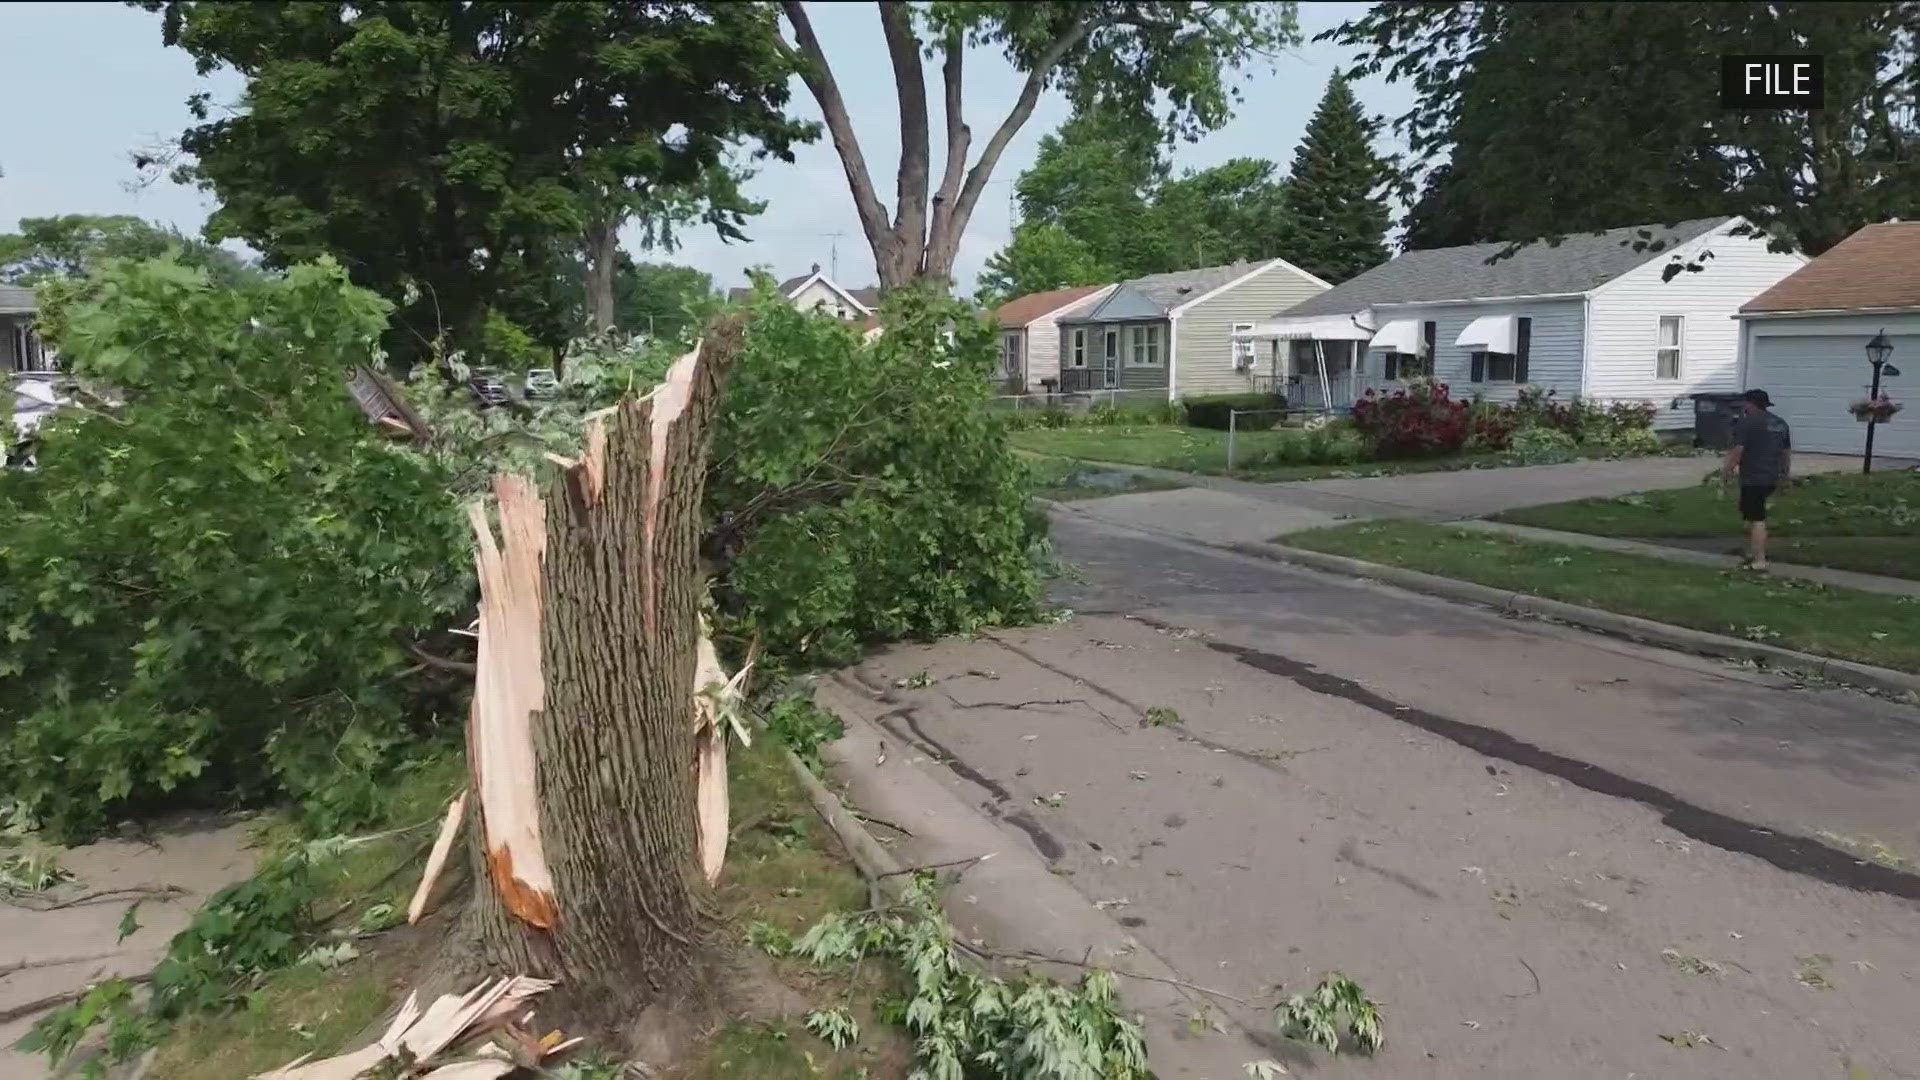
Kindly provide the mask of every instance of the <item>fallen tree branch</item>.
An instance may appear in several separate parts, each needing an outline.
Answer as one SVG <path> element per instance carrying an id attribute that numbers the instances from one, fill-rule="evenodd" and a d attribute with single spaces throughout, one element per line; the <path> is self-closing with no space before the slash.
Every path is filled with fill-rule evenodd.
<path id="1" fill-rule="evenodd" d="M 990 852 L 968 858 L 935 863 L 907 866 L 875 875 L 880 878 L 911 874 L 924 871 L 931 871 L 961 866 L 961 872 L 984 860 L 991 858 L 994 853 Z"/>
<path id="2" fill-rule="evenodd" d="M 117 953 L 104 953 L 21 961 L 0 965 L 0 978 L 20 971 L 48 967 L 55 967 L 111 958 Z"/>
<path id="3" fill-rule="evenodd" d="M 10 897 L 7 902 L 16 906 L 39 912 L 57 910 L 103 902 L 113 899 L 135 896 L 145 899 L 158 899 L 169 898 L 186 894 L 187 890 L 177 886 L 168 885 L 164 886 L 137 886 L 86 893 L 63 901 L 42 903 L 24 896 Z"/>
<path id="4" fill-rule="evenodd" d="M 912 838 L 916 835 L 910 830 L 893 822 L 872 816 L 861 811 L 849 809 L 849 813 L 863 822 L 879 825 L 895 831 L 908 838 Z"/>
<path id="5" fill-rule="evenodd" d="M 478 669 L 474 663 L 442 657 L 429 653 L 417 643 L 409 640 L 403 640 L 402 645 L 409 655 L 427 667 L 473 676 Z"/>
<path id="6" fill-rule="evenodd" d="M 957 947 L 986 959 L 994 959 L 1057 964 L 1075 967 L 1090 971 L 1105 971 L 1115 975 L 1184 988 L 1215 997 L 1246 1007 L 1253 1007 L 1252 1002 L 1233 994 L 1174 978 L 1141 974 L 1110 966 L 1094 964 L 1087 960 L 1075 960 L 1048 955 L 1029 950 L 1013 953 L 976 946 L 956 937 L 953 942 Z"/>
<path id="7" fill-rule="evenodd" d="M 1527 993 L 1519 994 L 1504 994 L 1503 996 L 1510 999 L 1515 999 L 1533 996 L 1541 992 L 1541 984 L 1538 974 L 1524 958 L 1516 957 L 1519 963 L 1528 970 L 1533 982 L 1533 989 Z"/>
<path id="8" fill-rule="evenodd" d="M 98 983 L 78 989 L 66 991 L 30 1001 L 0 1010 L 0 1025 L 79 1000 L 96 987 Z M 114 977 L 129 984 L 143 984 L 151 981 L 152 975 L 148 973 Z"/>

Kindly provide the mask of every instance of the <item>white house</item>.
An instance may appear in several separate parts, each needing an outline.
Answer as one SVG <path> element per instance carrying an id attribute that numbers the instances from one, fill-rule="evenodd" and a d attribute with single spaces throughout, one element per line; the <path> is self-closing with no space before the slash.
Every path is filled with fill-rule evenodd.
<path id="1" fill-rule="evenodd" d="M 1920 458 L 1920 408 L 1914 408 L 1920 389 L 1920 221 L 1868 225 L 1740 308 L 1742 386 L 1766 390 L 1776 412 L 1789 422 L 1796 450 L 1849 454 L 1862 452 L 1866 427 L 1849 413 L 1848 404 L 1867 398 L 1873 374 L 1864 347 L 1883 332 L 1892 349 L 1880 392 L 1909 407 L 1891 423 L 1875 425 L 1875 457 Z"/>
<path id="2" fill-rule="evenodd" d="M 1058 320 L 1087 312 L 1116 288 L 1112 284 L 1064 288 L 1026 295 L 1007 302 L 995 310 L 992 316 L 1000 331 L 1001 376 L 1008 394 L 1026 394 L 1050 385 L 1057 390 L 1060 385 L 1060 336 L 1057 330 Z"/>
<path id="3" fill-rule="evenodd" d="M 1527 384 L 1598 400 L 1649 400 L 1660 406 L 1655 426 L 1671 428 L 1693 424 L 1692 393 L 1740 390 L 1738 310 L 1745 303 L 1806 265 L 1803 255 L 1775 252 L 1737 216 L 1638 226 L 1525 245 L 1496 260 L 1510 245 L 1495 243 L 1408 252 L 1257 324 L 1235 330 L 1250 386 L 1273 387 L 1305 407 L 1343 408 L 1369 389 L 1392 391 L 1413 373 L 1432 374 L 1461 397 L 1477 393 L 1491 400 L 1510 399 Z"/>
<path id="4" fill-rule="evenodd" d="M 815 311 L 872 328 L 878 325 L 879 294 L 876 287 L 847 289 L 835 282 L 815 262 L 809 273 L 784 280 L 775 287 L 798 310 Z M 729 289 L 729 300 L 737 303 L 751 300 L 753 291 L 751 287 Z"/>

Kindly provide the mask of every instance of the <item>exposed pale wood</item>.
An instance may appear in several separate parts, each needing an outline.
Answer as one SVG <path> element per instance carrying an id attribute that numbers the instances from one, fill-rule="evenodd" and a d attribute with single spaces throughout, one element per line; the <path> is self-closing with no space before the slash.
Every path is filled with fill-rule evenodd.
<path id="1" fill-rule="evenodd" d="M 567 1006 L 595 1022 L 628 1023 L 639 1005 L 686 987 L 710 925 L 700 820 L 698 693 L 708 684 L 730 682 L 722 669 L 701 678 L 699 605 L 705 589 L 697 563 L 707 451 L 724 376 L 742 347 L 745 326 L 736 318 L 716 323 L 698 349 L 677 360 L 660 386 L 595 419 L 579 462 L 562 471 L 544 501 L 546 535 L 539 601 L 541 708 L 531 716 L 533 758 L 524 776 L 538 792 L 537 814 L 555 888 L 556 920 L 546 929 L 514 915 L 496 889 L 477 889 L 463 930 L 487 970 L 524 972 L 560 980 Z M 495 749 L 476 723 L 473 750 L 479 773 L 492 772 Z M 717 707 L 705 727 L 725 741 Z M 709 744 L 707 773 L 724 776 L 715 764 Z"/>
<path id="2" fill-rule="evenodd" d="M 468 793 L 463 790 L 452 801 L 430 853 L 423 876 L 409 905 L 408 923 L 417 923 L 426 911 L 433 889 L 443 872 L 455 838 L 466 813 Z"/>
<path id="3" fill-rule="evenodd" d="M 411 993 L 377 1042 L 350 1053 L 316 1061 L 304 1057 L 278 1069 L 259 1074 L 255 1080 L 352 1080 L 404 1049 L 421 1068 L 433 1069 L 425 1075 L 453 1080 L 477 1080 L 505 1075 L 514 1068 L 511 1061 L 497 1062 L 507 1066 L 506 1070 L 474 1071 L 464 1067 L 474 1064 L 493 1065 L 496 1061 L 439 1063 L 434 1060 L 448 1049 L 499 1029 L 526 1010 L 528 1001 L 552 988 L 552 982 L 519 975 L 485 981 L 465 994 L 444 994 L 422 1010 Z"/>
<path id="4" fill-rule="evenodd" d="M 503 476 L 495 481 L 500 534 L 497 542 L 485 506 L 477 503 L 468 508 L 478 544 L 476 559 L 481 590 L 480 627 L 471 745 L 489 879 L 511 912 L 532 926 L 552 930 L 558 917 L 554 886 L 543 846 L 532 726 L 545 705 L 541 660 L 542 570 L 546 540 L 546 512 L 542 500 L 525 479 Z"/>
<path id="5" fill-rule="evenodd" d="M 703 872 L 709 885 L 717 882 L 723 867 L 729 839 L 728 824 L 730 809 L 727 779 L 727 733 L 717 725 L 709 725 L 696 735 L 696 792 L 698 834 Z"/>

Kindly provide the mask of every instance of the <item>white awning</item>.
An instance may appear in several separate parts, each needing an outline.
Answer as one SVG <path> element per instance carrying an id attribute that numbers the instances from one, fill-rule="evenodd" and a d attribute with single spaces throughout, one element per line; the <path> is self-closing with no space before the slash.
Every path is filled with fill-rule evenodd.
<path id="1" fill-rule="evenodd" d="M 1414 320 L 1391 320 L 1380 327 L 1371 340 L 1370 348 L 1404 354 L 1420 355 L 1425 353 L 1421 324 Z"/>
<path id="2" fill-rule="evenodd" d="M 1455 341 L 1455 345 L 1472 350 L 1508 354 L 1517 353 L 1516 317 L 1508 315 L 1478 317 L 1468 324 Z"/>
<path id="3" fill-rule="evenodd" d="M 1356 323 L 1354 316 L 1347 315 L 1274 319 L 1256 324 L 1250 329 L 1239 331 L 1235 336 L 1241 338 L 1258 338 L 1280 340 L 1329 340 L 1366 341 L 1374 335 L 1372 329 Z"/>

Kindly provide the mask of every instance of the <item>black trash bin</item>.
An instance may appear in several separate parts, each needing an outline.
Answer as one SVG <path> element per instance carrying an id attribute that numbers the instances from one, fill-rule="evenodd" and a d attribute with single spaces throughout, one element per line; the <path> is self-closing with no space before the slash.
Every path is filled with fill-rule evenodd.
<path id="1" fill-rule="evenodd" d="M 1740 393 L 1699 393 L 1691 395 L 1694 405 L 1694 447 L 1712 450 L 1725 450 L 1731 447 L 1736 423 L 1741 413 L 1743 397 Z"/>

